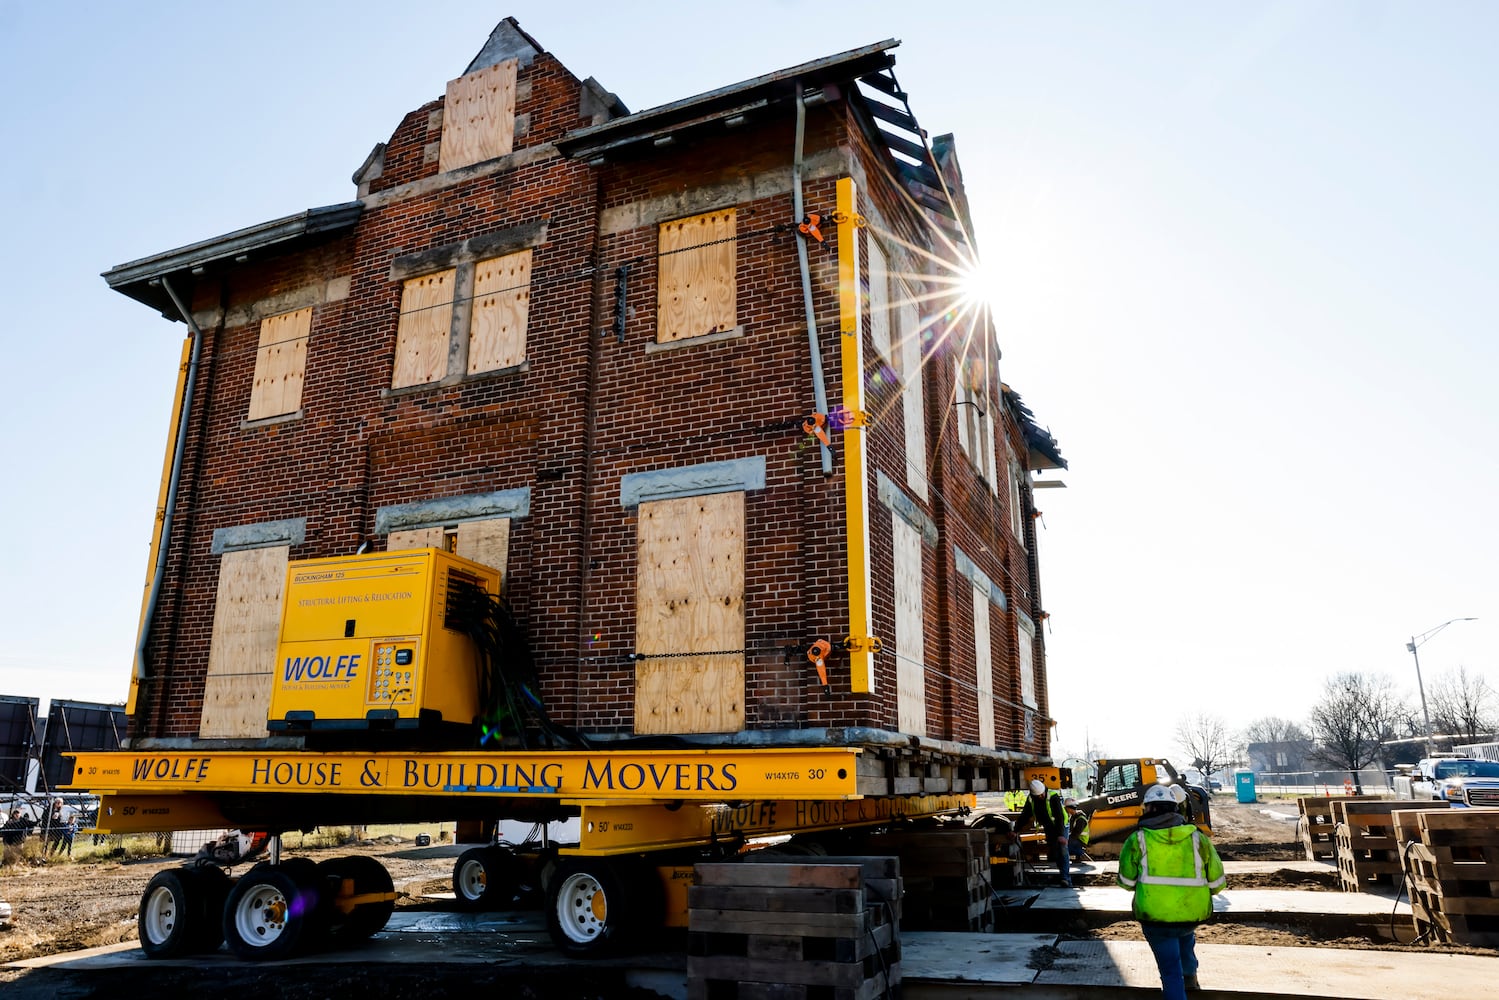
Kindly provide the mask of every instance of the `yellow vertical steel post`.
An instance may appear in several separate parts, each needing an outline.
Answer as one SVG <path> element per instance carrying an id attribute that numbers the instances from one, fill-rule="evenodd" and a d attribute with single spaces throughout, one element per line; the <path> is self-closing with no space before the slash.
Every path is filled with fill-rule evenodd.
<path id="1" fill-rule="evenodd" d="M 869 541 L 864 367 L 862 354 L 861 295 L 858 261 L 857 190 L 853 178 L 840 178 L 836 190 L 838 254 L 842 396 L 845 491 L 851 690 L 856 693 L 874 692 L 873 645 L 870 640 L 871 600 L 869 573 Z"/>
<path id="2" fill-rule="evenodd" d="M 179 373 L 164 454 L 156 513 L 148 555 L 147 567 L 136 635 L 144 623 L 160 546 L 165 543 L 162 537 L 174 455 L 193 342 L 190 334 L 183 342 L 179 367 Z M 140 679 L 133 668 L 125 710 L 127 718 L 135 713 Z"/>

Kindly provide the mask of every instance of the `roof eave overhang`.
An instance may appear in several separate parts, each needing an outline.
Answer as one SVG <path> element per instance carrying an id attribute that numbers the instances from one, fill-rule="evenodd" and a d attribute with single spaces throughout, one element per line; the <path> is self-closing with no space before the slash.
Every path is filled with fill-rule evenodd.
<path id="1" fill-rule="evenodd" d="M 116 266 L 102 275 L 110 287 L 173 318 L 177 318 L 169 296 L 161 286 L 161 279 L 183 279 L 183 283 L 202 274 L 207 268 L 228 262 L 241 263 L 270 252 L 279 253 L 318 242 L 353 228 L 362 213 L 363 203 L 355 201 L 315 208 Z"/>
<path id="2" fill-rule="evenodd" d="M 889 51 L 900 44 L 896 39 L 887 40 L 794 66 L 732 85 L 569 133 L 557 142 L 558 149 L 569 158 L 591 162 L 607 160 L 643 145 L 647 146 L 685 130 L 746 114 L 795 98 L 791 84 L 799 83 L 803 91 L 846 84 L 863 76 L 879 72 L 894 65 L 894 58 Z"/>

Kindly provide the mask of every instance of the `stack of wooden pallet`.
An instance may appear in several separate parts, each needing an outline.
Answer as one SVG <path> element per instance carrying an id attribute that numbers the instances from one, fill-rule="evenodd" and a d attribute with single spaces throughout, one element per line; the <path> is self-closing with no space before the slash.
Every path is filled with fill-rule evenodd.
<path id="1" fill-rule="evenodd" d="M 1358 891 L 1370 886 L 1397 886 L 1402 870 L 1400 855 L 1402 843 L 1396 835 L 1392 814 L 1398 811 L 1447 810 L 1447 802 L 1431 801 L 1343 799 L 1331 801 L 1337 862 L 1342 888 L 1346 891 Z"/>
<path id="2" fill-rule="evenodd" d="M 1335 821 L 1330 807 L 1333 802 L 1344 803 L 1366 801 L 1378 801 L 1372 797 L 1330 796 L 1308 796 L 1298 799 L 1300 818 L 1298 822 L 1298 833 L 1308 861 L 1325 861 L 1336 864 Z"/>
<path id="3" fill-rule="evenodd" d="M 811 1000 L 869 1000 L 897 993 L 900 979 L 899 901 L 901 885 L 897 858 L 766 858 L 763 863 L 699 864 L 688 895 L 689 911 L 688 997 L 692 1000 Z"/>
<path id="4" fill-rule="evenodd" d="M 1417 931 L 1442 942 L 1489 948 L 1499 947 L 1499 809 L 1453 809 L 1445 811 L 1395 812 L 1396 836 L 1409 846 L 1406 853 L 1410 867 L 1410 895 Z"/>
<path id="5" fill-rule="evenodd" d="M 865 841 L 862 848 L 873 855 L 893 855 L 901 857 L 905 895 L 901 925 L 903 930 L 992 932 L 993 926 L 991 859 L 987 831 L 970 829 L 901 831 L 874 835 Z"/>

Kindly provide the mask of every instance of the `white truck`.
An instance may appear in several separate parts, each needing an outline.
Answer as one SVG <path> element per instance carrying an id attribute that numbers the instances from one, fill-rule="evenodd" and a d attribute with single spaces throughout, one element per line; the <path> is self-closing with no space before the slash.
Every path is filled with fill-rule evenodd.
<path id="1" fill-rule="evenodd" d="M 1499 762 L 1467 757 L 1439 756 L 1422 759 L 1409 773 L 1397 776 L 1394 781 L 1397 798 L 1445 801 L 1456 807 L 1499 807 Z"/>

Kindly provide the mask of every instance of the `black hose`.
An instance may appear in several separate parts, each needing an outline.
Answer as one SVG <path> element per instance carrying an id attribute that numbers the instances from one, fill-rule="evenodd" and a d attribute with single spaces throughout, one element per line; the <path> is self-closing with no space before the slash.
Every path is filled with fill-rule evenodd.
<path id="1" fill-rule="evenodd" d="M 479 656 L 478 678 L 480 745 L 492 740 L 515 739 L 525 749 L 531 749 L 533 731 L 548 748 L 590 748 L 588 741 L 579 732 L 552 721 L 541 698 L 534 658 L 524 630 L 503 598 L 467 581 L 454 580 L 448 596 L 447 625 L 471 638 Z"/>

